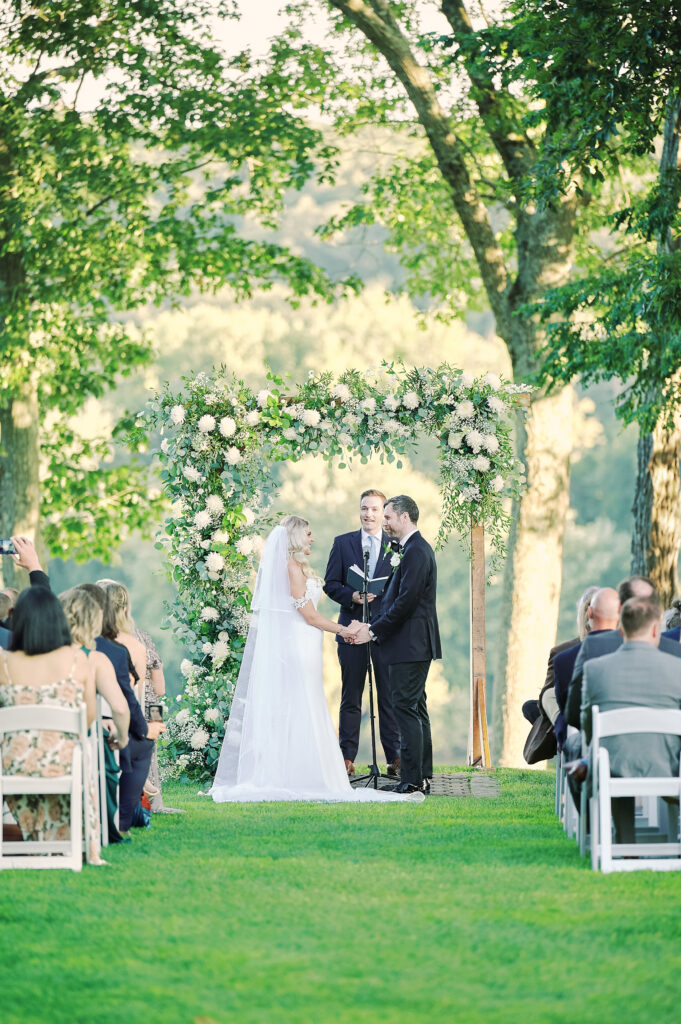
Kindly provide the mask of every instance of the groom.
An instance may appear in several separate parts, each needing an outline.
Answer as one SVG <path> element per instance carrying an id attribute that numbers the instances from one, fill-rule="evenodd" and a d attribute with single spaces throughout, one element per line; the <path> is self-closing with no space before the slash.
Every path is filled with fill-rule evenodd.
<path id="1" fill-rule="evenodd" d="M 417 529 L 419 510 L 415 501 L 405 494 L 387 500 L 384 509 L 384 530 L 400 543 L 392 561 L 395 569 L 383 598 L 380 615 L 369 624 L 356 624 L 354 642 L 359 644 L 371 642 L 379 646 L 388 665 L 393 694 L 393 705 L 401 736 L 401 780 L 395 792 L 407 793 L 419 790 L 429 791 L 432 774 L 432 741 L 426 701 L 425 686 L 431 660 L 442 658 L 436 609 L 437 570 L 433 551 Z"/>

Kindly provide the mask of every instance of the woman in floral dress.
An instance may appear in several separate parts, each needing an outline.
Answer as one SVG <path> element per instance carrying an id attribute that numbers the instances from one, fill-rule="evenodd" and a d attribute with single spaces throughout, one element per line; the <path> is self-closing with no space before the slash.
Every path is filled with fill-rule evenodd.
<path id="1" fill-rule="evenodd" d="M 12 638 L 9 651 L 0 656 L 0 706 L 35 705 L 75 708 L 82 702 L 86 703 L 88 725 L 94 721 L 96 710 L 94 672 L 82 650 L 72 643 L 67 622 L 58 600 L 46 587 L 35 586 L 21 592 L 14 611 Z M 54 777 L 69 773 L 75 740 L 57 731 L 29 730 L 6 735 L 2 752 L 3 770 L 8 773 L 42 777 Z M 18 824 L 25 840 L 68 840 L 70 836 L 70 797 L 65 794 L 6 796 L 7 804 Z M 101 864 L 99 822 L 92 819 L 88 824 L 87 861 L 92 864 Z M 89 802 L 96 818 L 96 806 Z"/>

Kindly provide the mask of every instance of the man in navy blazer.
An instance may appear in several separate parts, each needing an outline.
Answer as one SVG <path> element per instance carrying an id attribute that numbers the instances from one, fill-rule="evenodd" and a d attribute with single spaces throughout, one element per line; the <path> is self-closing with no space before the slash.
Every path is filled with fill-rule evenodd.
<path id="1" fill-rule="evenodd" d="M 373 488 L 362 493 L 360 500 L 360 529 L 335 537 L 325 573 L 324 592 L 340 605 L 339 624 L 344 625 L 363 619 L 362 595 L 347 584 L 348 569 L 353 565 L 363 568 L 365 547 L 369 552 L 370 578 L 388 577 L 392 572 L 390 543 L 391 539 L 382 529 L 385 495 Z M 348 774 L 353 775 L 359 740 L 363 694 L 367 672 L 367 654 L 365 648 L 346 644 L 338 637 L 338 656 L 341 668 L 342 690 L 339 720 L 339 741 Z M 371 658 L 376 688 L 380 738 L 390 774 L 399 774 L 400 736 L 393 708 L 389 672 L 381 651 L 372 645 Z M 368 594 L 369 620 L 375 619 L 380 612 L 383 597 Z"/>
<path id="2" fill-rule="evenodd" d="M 426 700 L 425 685 L 431 661 L 442 657 L 436 608 L 437 569 L 433 550 L 417 530 L 419 511 L 416 502 L 405 494 L 387 500 L 384 511 L 386 531 L 399 541 L 401 551 L 396 556 L 397 564 L 383 599 L 380 614 L 368 625 L 359 625 L 354 642 L 360 644 L 369 642 L 382 648 L 389 669 L 393 692 L 393 701 L 401 738 L 401 780 L 396 791 L 403 793 L 424 789 L 428 792 L 433 769 L 431 732 Z"/>

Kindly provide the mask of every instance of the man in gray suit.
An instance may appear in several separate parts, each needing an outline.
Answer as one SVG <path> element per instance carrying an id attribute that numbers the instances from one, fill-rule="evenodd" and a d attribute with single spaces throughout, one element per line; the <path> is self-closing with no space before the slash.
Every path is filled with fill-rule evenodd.
<path id="1" fill-rule="evenodd" d="M 597 705 L 601 711 L 633 706 L 681 709 L 681 666 L 676 658 L 658 649 L 661 631 L 661 608 L 656 598 L 632 597 L 623 604 L 620 619 L 624 641 L 615 652 L 588 661 L 584 666 L 581 722 L 587 743 L 592 739 L 592 706 Z M 643 776 L 672 776 L 678 774 L 681 738 L 660 733 L 608 737 L 601 742 L 609 750 L 611 775 L 620 777 Z M 612 810 L 617 840 L 621 843 L 635 843 L 634 814 L 634 797 L 613 799 Z"/>

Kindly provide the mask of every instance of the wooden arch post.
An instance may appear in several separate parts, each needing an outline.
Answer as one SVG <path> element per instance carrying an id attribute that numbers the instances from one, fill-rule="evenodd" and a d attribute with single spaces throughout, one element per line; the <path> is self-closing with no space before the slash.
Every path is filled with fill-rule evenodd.
<path id="1" fill-rule="evenodd" d="M 473 522 L 471 526 L 470 599 L 470 672 L 471 676 L 470 713 L 468 744 L 468 765 L 478 767 L 491 767 L 487 723 L 486 698 L 486 647 L 485 592 L 486 582 L 484 540 L 484 524 Z"/>

